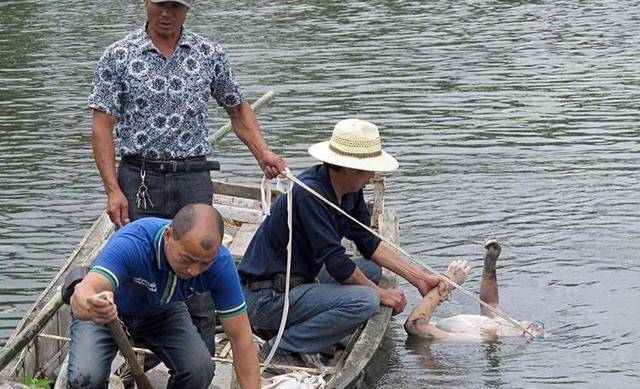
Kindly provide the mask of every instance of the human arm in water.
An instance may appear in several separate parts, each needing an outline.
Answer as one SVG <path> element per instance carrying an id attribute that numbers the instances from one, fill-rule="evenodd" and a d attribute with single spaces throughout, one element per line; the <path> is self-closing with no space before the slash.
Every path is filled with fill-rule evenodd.
<path id="1" fill-rule="evenodd" d="M 438 305 L 448 297 L 452 290 L 449 286 L 442 290 L 438 288 L 431 288 L 416 306 L 406 320 L 404 324 L 405 331 L 410 335 L 424 338 L 436 341 L 436 340 L 461 341 L 468 340 L 467 335 L 461 334 L 454 334 L 440 329 L 430 323 L 431 316 Z M 465 280 L 470 268 L 467 261 L 456 260 L 449 265 L 445 275 L 458 284 L 462 284 Z"/>

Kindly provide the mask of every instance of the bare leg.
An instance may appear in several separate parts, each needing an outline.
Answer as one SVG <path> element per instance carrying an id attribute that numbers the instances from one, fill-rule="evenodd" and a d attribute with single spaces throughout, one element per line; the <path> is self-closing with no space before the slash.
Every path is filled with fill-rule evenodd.
<path id="1" fill-rule="evenodd" d="M 501 247 L 496 238 L 490 238 L 485 241 L 485 246 L 486 252 L 485 256 L 480 289 L 480 299 L 486 303 L 499 310 L 499 301 L 498 286 L 496 272 L 496 263 L 501 251 Z M 492 318 L 496 315 L 481 305 L 481 314 Z"/>
<path id="2" fill-rule="evenodd" d="M 406 331 L 409 335 L 417 336 L 425 338 L 436 339 L 446 336 L 444 332 L 433 326 L 429 325 L 429 321 L 434 311 L 440 302 L 441 296 L 437 288 L 433 288 L 426 294 L 413 310 L 405 322 L 404 327 Z M 446 274 L 447 276 L 459 285 L 464 282 L 470 270 L 467 261 L 456 260 L 449 265 Z M 447 297 L 451 290 L 448 287 L 444 293 Z"/>

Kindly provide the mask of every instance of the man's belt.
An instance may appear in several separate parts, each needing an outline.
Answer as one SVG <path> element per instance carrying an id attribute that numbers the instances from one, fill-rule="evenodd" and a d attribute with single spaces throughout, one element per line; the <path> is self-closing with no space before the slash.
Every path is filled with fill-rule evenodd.
<path id="1" fill-rule="evenodd" d="M 147 170 L 165 173 L 190 172 L 200 172 L 220 169 L 220 165 L 218 161 L 207 161 L 205 157 L 196 157 L 178 160 L 152 160 L 131 156 L 126 156 L 122 158 L 122 162 L 128 165 Z"/>
<path id="2" fill-rule="evenodd" d="M 245 276 L 241 276 L 244 285 L 248 288 L 253 291 L 264 289 L 271 288 L 279 292 L 284 293 L 286 285 L 286 273 L 278 273 L 274 275 L 273 279 L 261 280 L 255 280 L 248 278 Z M 306 283 L 311 283 L 305 277 L 297 275 L 290 275 L 290 281 L 289 290 Z"/>

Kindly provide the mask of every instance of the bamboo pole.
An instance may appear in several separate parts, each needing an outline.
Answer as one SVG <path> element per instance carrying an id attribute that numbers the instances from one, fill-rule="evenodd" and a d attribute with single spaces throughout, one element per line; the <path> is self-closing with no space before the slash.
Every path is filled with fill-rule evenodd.
<path id="1" fill-rule="evenodd" d="M 0 371 L 2 371 L 17 354 L 23 350 L 24 346 L 30 342 L 47 324 L 63 304 L 62 298 L 60 293 L 54 293 L 50 299 L 38 312 L 32 320 L 22 322 L 22 327 L 19 332 L 14 334 L 5 345 L 0 356 Z M 79 259 L 73 264 L 80 265 L 88 265 L 102 248 L 106 242 L 106 235 L 100 243 L 95 246 L 86 256 Z M 98 228 L 102 225 L 102 221 L 107 216 L 104 211 L 88 232 L 87 236 L 93 235 Z M 83 248 L 79 246 L 67 262 L 73 262 L 75 257 Z M 87 243 L 87 239 L 82 239 Z M 70 267 L 66 264 L 62 266 Z M 62 277 L 59 273 L 57 277 Z"/>
<path id="2" fill-rule="evenodd" d="M 230 119 L 229 121 L 208 138 L 212 144 L 217 142 L 225 136 L 233 129 L 232 124 Z M 266 93 L 252 104 L 251 107 L 254 113 L 257 113 L 262 107 L 267 104 L 274 98 L 275 92 L 273 91 L 269 91 Z"/>
<path id="3" fill-rule="evenodd" d="M 55 314 L 59 308 L 63 305 L 62 299 L 60 294 L 55 294 L 52 298 L 42 309 L 31 322 L 16 336 L 6 344 L 0 357 L 0 372 L 4 369 L 14 357 L 18 353 L 23 349 L 25 345 L 31 341 L 46 324 Z"/>

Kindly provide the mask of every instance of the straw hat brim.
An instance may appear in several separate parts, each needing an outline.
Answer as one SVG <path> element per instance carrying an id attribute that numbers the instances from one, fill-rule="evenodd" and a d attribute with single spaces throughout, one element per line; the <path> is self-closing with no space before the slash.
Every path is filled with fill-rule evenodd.
<path id="1" fill-rule="evenodd" d="M 336 153 L 329 148 L 330 141 L 324 141 L 310 146 L 308 150 L 309 154 L 318 160 L 339 166 L 374 172 L 385 172 L 392 171 L 398 168 L 399 164 L 396 159 L 384 151 L 381 151 L 381 155 L 376 157 L 360 158 L 345 156 Z"/>

